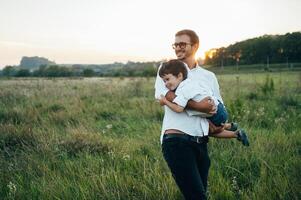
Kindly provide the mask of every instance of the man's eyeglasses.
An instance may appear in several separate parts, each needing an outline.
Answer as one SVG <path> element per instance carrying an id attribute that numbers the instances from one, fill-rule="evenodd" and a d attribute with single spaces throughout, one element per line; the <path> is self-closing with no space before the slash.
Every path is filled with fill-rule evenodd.
<path id="1" fill-rule="evenodd" d="M 185 49 L 187 45 L 192 45 L 192 43 L 191 43 L 179 42 L 181 43 L 176 43 L 172 44 L 173 49 L 176 49 L 178 47 L 181 49 Z"/>

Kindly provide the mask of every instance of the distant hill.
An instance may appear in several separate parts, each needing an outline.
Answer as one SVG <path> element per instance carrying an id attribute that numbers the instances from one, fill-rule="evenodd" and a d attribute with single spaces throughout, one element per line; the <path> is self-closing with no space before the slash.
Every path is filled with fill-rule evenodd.
<path id="1" fill-rule="evenodd" d="M 49 61 L 47 58 L 35 56 L 33 57 L 27 57 L 26 56 L 22 57 L 22 58 L 19 66 L 24 69 L 36 69 L 40 67 L 42 65 L 47 65 L 45 66 L 51 65 L 55 65 L 56 63 L 52 61 Z"/>

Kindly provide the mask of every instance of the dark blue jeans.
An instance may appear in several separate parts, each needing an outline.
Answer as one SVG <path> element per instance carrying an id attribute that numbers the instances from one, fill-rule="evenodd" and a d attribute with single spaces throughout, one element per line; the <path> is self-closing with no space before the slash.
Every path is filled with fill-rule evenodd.
<path id="1" fill-rule="evenodd" d="M 210 164 L 210 161 L 207 149 L 207 143 L 198 143 L 180 138 L 172 138 L 163 140 L 162 149 L 163 156 L 166 161 L 177 184 L 180 189 L 186 200 L 201 200 L 206 199 L 207 181 Z"/>
<path id="2" fill-rule="evenodd" d="M 228 118 L 228 114 L 223 104 L 219 101 L 219 103 L 217 107 L 217 113 L 210 117 L 207 117 L 207 119 L 209 119 L 213 124 L 217 126 L 221 126 L 221 124 L 226 122 Z"/>

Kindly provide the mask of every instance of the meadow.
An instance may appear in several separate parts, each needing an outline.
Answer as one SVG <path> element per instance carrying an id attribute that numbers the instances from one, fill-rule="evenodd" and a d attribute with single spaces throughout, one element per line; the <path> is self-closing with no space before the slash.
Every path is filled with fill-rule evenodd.
<path id="1" fill-rule="evenodd" d="M 163 110 L 154 99 L 154 77 L 149 78 L 55 78 L 51 79 L 41 78 L 24 78 L 0 79 L 0 199 L 76 199 L 131 200 L 180 200 L 182 197 L 162 156 L 159 140 Z M 276 73 L 255 73 L 218 75 L 221 91 L 231 119 L 247 130 L 250 140 L 250 147 L 244 147 L 237 141 L 211 138 L 209 142 L 209 152 L 211 159 L 211 165 L 209 177 L 209 199 L 217 200 L 232 199 L 270 200 L 279 199 L 301 199 L 301 122 L 301 72 L 278 72 Z"/>

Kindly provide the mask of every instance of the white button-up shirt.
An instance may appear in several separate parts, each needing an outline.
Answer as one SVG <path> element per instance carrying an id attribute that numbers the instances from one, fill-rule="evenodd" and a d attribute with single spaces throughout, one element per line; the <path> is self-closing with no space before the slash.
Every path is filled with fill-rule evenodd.
<path id="1" fill-rule="evenodd" d="M 164 132 L 169 129 L 175 129 L 183 132 L 190 135 L 195 136 L 207 136 L 209 131 L 209 125 L 207 119 L 196 115 L 190 115 L 186 112 L 176 113 L 166 106 L 164 106 L 165 112 L 162 125 L 161 138 L 161 143 L 163 136 Z M 189 78 L 201 85 L 206 86 L 210 93 L 223 103 L 222 99 L 220 94 L 219 87 L 216 77 L 213 73 L 198 66 L 190 70 L 187 66 L 188 74 L 188 78 Z M 155 85 L 155 98 L 160 100 L 160 96 L 163 95 L 165 96 L 168 91 L 161 77 L 157 74 Z"/>
<path id="2" fill-rule="evenodd" d="M 205 85 L 201 85 L 197 82 L 190 79 L 190 78 L 186 78 L 188 79 L 183 80 L 178 86 L 175 93 L 176 94 L 176 98 L 172 101 L 182 107 L 186 107 L 187 104 L 190 99 L 195 100 L 193 101 L 199 102 L 205 98 L 206 97 L 210 96 L 213 100 L 216 106 L 218 105 L 218 100 L 213 95 L 210 91 L 212 91 Z M 188 109 L 187 112 L 189 112 Z"/>

